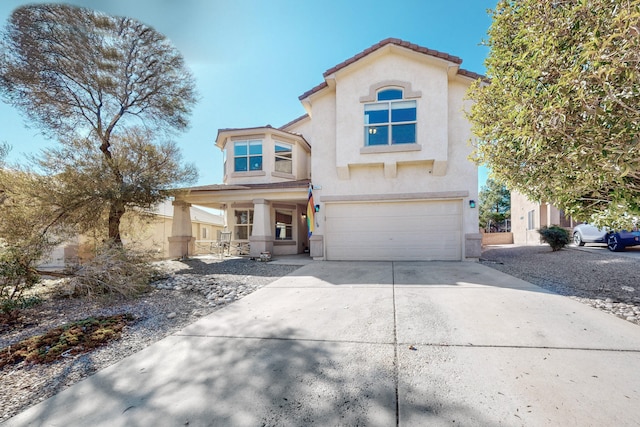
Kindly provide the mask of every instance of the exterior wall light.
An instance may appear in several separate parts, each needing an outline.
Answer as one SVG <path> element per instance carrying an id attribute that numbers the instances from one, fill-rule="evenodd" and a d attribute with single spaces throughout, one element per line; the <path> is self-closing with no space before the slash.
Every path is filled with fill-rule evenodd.
<path id="1" fill-rule="evenodd" d="M 469 200 L 469 207 L 472 208 L 476 208 L 476 201 L 474 200 Z"/>

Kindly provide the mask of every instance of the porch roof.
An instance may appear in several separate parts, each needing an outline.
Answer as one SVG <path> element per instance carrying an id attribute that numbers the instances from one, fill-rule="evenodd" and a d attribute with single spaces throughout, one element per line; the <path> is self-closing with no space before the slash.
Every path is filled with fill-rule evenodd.
<path id="1" fill-rule="evenodd" d="M 192 193 L 206 191 L 206 192 L 217 191 L 249 190 L 254 189 L 273 189 L 296 188 L 309 188 L 310 182 L 309 178 L 304 180 L 287 181 L 272 183 L 245 184 L 239 185 L 216 184 L 192 187 L 181 189 Z"/>
<path id="2" fill-rule="evenodd" d="M 230 203 L 236 203 L 250 201 L 256 199 L 264 199 L 276 202 L 302 203 L 306 202 L 307 190 L 310 184 L 310 180 L 306 180 L 288 181 L 272 183 L 233 185 L 217 184 L 193 187 L 181 189 L 176 198 L 192 204 L 219 209 Z"/>

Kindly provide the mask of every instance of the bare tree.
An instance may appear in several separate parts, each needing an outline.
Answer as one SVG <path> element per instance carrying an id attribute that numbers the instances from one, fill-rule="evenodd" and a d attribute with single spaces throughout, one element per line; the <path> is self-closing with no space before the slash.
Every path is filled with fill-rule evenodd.
<path id="1" fill-rule="evenodd" d="M 194 79 L 185 66 L 183 58 L 165 37 L 148 26 L 129 18 L 110 16 L 86 9 L 66 5 L 38 4 L 18 8 L 12 14 L 0 41 L 0 93 L 6 101 L 20 110 L 45 134 L 63 141 L 90 141 L 101 156 L 100 164 L 104 171 L 100 179 L 119 191 L 111 192 L 112 198 L 108 200 L 108 238 L 120 246 L 120 221 L 131 201 L 124 195 L 136 185 L 142 185 L 142 193 L 150 194 L 142 183 L 130 182 L 121 169 L 122 156 L 114 157 L 114 143 L 132 138 L 125 130 L 143 126 L 149 144 L 157 133 L 169 133 L 186 129 L 190 112 L 196 101 Z"/>

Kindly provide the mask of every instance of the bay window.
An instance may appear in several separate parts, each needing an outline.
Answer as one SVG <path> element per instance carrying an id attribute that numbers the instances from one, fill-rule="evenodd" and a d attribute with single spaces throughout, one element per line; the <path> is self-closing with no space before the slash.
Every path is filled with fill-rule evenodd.
<path id="1" fill-rule="evenodd" d="M 275 141 L 275 171 L 278 172 L 290 174 L 292 173 L 292 145 L 283 142 Z"/>
<path id="2" fill-rule="evenodd" d="M 262 140 L 248 140 L 246 141 L 238 141 L 234 142 L 234 171 L 237 172 L 258 171 L 262 170 Z"/>

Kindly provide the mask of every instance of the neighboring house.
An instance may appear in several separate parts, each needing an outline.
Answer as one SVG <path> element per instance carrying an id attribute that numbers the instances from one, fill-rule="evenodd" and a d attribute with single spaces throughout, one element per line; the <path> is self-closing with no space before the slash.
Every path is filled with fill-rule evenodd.
<path id="1" fill-rule="evenodd" d="M 474 205 L 478 195 L 477 167 L 469 160 L 472 134 L 463 109 L 470 107 L 464 99 L 468 86 L 482 76 L 459 68 L 462 59 L 396 39 L 387 39 L 324 72 L 324 82 L 298 97 L 308 113 L 279 128 L 269 126 L 218 130 L 216 144 L 224 153 L 224 184 L 193 187 L 173 203 L 184 208 L 195 204 L 224 210 L 234 244 L 248 242 L 252 257 L 267 251 L 275 255 L 309 252 L 314 259 L 329 260 L 453 260 L 478 259 L 481 249 L 481 236 L 478 232 L 478 212 Z M 181 256 L 193 245 L 194 237 L 189 234 L 188 215 L 174 216 L 184 224 L 170 239 L 170 256 Z M 309 239 L 306 218 L 310 183 L 313 189 L 313 234 Z"/>
<path id="2" fill-rule="evenodd" d="M 172 232 L 174 209 L 171 201 L 165 201 L 157 206 L 150 212 L 151 216 L 140 217 L 134 216 L 129 213 L 123 219 L 122 238 L 124 245 L 130 245 L 134 242 L 136 248 L 153 252 L 159 258 L 169 258 L 169 243 L 168 239 Z M 221 216 L 206 211 L 192 205 L 190 209 L 191 229 L 192 236 L 197 236 L 194 247 L 194 252 L 188 254 L 216 252 L 216 245 L 220 238 L 219 233 L 224 230 L 224 220 Z M 87 257 L 95 240 L 88 236 L 79 236 L 71 241 L 56 247 L 48 259 L 38 265 L 42 268 L 62 267 L 68 262 L 74 262 L 79 258 Z"/>
<path id="3" fill-rule="evenodd" d="M 165 258 L 169 257 L 169 243 L 168 239 L 171 235 L 174 224 L 174 207 L 171 201 L 165 201 L 154 208 L 152 212 L 153 216 L 150 220 L 146 221 L 143 227 L 130 231 L 126 231 L 123 235 L 123 241 L 126 245 L 128 241 L 133 240 L 144 249 L 152 250 L 158 253 L 158 257 Z M 195 206 L 190 206 L 191 234 L 196 238 L 195 251 L 189 254 L 210 253 L 219 239 L 219 232 L 224 231 L 224 217 L 208 212 Z"/>
<path id="4" fill-rule="evenodd" d="M 538 231 L 541 227 L 546 226 L 557 225 L 571 230 L 578 223 L 573 221 L 571 217 L 565 216 L 563 211 L 548 203 L 531 202 L 527 197 L 516 191 L 511 191 L 511 229 L 513 236 L 513 243 L 517 245 L 534 245 L 541 244 L 540 236 Z"/>

